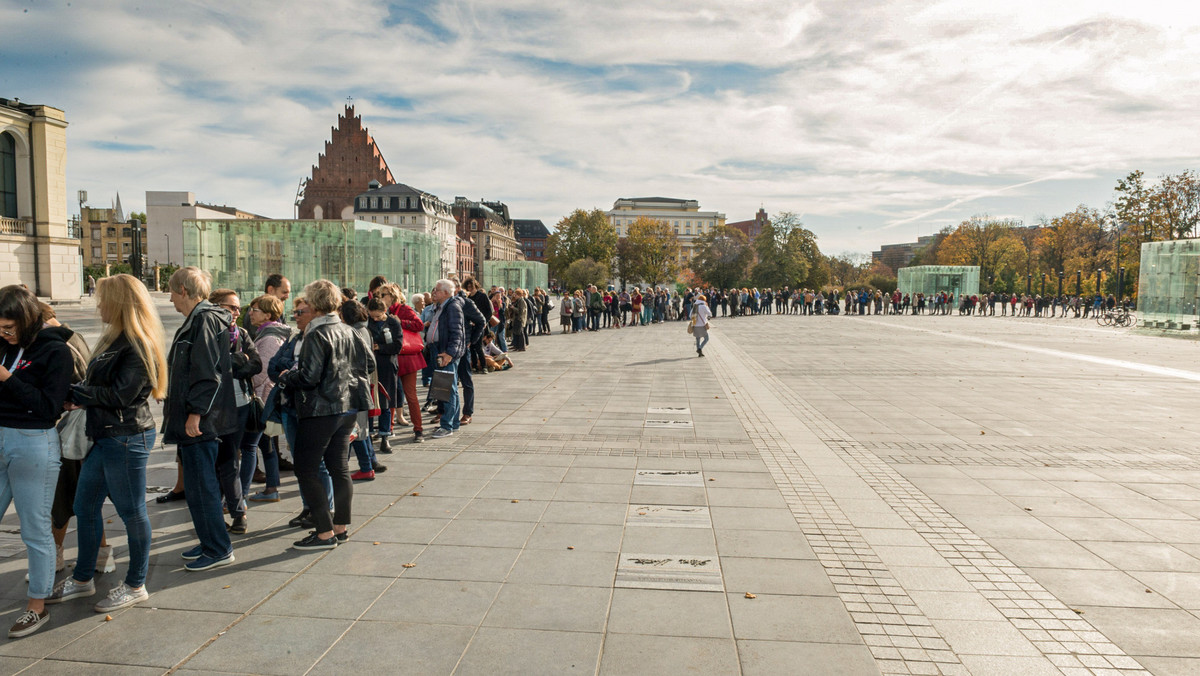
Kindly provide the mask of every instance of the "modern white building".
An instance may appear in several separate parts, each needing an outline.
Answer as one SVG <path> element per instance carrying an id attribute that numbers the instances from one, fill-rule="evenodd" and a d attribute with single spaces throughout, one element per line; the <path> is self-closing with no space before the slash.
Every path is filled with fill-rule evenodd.
<path id="1" fill-rule="evenodd" d="M 194 193 L 185 191 L 146 191 L 147 262 L 151 265 L 170 264 L 183 265 L 183 220 L 242 219 L 262 219 L 266 217 L 243 211 L 233 207 L 206 204 L 198 202 Z"/>
<path id="2" fill-rule="evenodd" d="M 394 184 L 382 186 L 376 181 L 371 181 L 368 190 L 356 197 L 354 205 L 354 217 L 360 220 L 398 227 L 434 236 L 441 242 L 441 267 L 443 278 L 457 272 L 457 246 L 456 223 L 451 206 L 433 195 L 404 184 Z"/>
<path id="3" fill-rule="evenodd" d="M 36 105 L 0 98 L 0 285 L 24 284 L 37 295 L 52 300 L 78 300 L 82 294 L 82 268 L 78 233 L 68 228 L 68 210 L 66 192 L 66 120 L 63 111 L 44 105 Z"/>
<path id="4" fill-rule="evenodd" d="M 640 197 L 636 198 L 620 198 L 615 201 L 612 209 L 606 213 L 619 239 L 628 233 L 628 226 L 641 217 L 665 222 L 673 228 L 680 241 L 681 268 L 689 267 L 695 239 L 726 223 L 726 215 L 716 211 L 700 211 L 700 206 L 697 200 L 660 197 Z"/>

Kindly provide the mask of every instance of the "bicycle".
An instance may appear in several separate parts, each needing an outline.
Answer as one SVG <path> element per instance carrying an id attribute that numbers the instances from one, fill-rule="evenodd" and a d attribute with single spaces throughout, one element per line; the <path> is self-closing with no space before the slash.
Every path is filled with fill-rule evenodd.
<path id="1" fill-rule="evenodd" d="M 1122 307 L 1109 310 L 1105 310 L 1096 315 L 1096 320 L 1099 325 L 1105 326 L 1128 327 L 1136 324 L 1136 316 L 1126 308 Z"/>

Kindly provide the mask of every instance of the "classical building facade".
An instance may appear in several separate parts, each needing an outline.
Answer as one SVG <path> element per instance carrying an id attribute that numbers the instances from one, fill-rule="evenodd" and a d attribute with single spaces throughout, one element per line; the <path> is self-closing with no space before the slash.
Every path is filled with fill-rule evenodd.
<path id="1" fill-rule="evenodd" d="M 457 250 L 456 273 L 459 280 L 464 279 L 467 275 L 476 276 L 474 243 L 469 239 L 465 239 L 456 235 Z"/>
<path id="2" fill-rule="evenodd" d="M 135 249 L 133 227 L 124 217 L 118 196 L 115 205 L 111 208 L 81 207 L 80 226 L 83 263 L 84 267 L 111 265 L 128 262 Z M 138 232 L 141 241 L 140 252 L 147 252 L 147 230 L 139 227 Z M 154 260 L 148 257 L 147 262 Z"/>
<path id="3" fill-rule="evenodd" d="M 639 197 L 637 198 L 621 198 L 615 201 L 612 209 L 606 213 L 619 238 L 624 237 L 630 224 L 640 217 L 644 217 L 665 222 L 673 228 L 680 241 L 680 263 L 683 268 L 688 268 L 692 257 L 695 239 L 726 223 L 726 214 L 714 211 L 701 211 L 698 200 L 658 197 Z"/>
<path id="4" fill-rule="evenodd" d="M 184 264 L 183 245 L 183 220 L 241 219 L 264 219 L 268 217 L 241 210 L 235 207 L 198 202 L 194 193 L 186 191 L 145 191 L 146 211 L 146 244 L 147 260 L 150 265 Z"/>
<path id="5" fill-rule="evenodd" d="M 324 152 L 319 155 L 318 163 L 312 167 L 311 177 L 302 184 L 303 196 L 297 201 L 298 219 L 353 219 L 355 199 L 373 179 L 383 186 L 394 184 L 394 179 L 381 152 L 352 105 L 347 105 L 343 114 L 339 116 L 337 126 L 331 129 L 331 140 L 326 142 Z"/>
<path id="6" fill-rule="evenodd" d="M 433 195 L 404 184 L 380 185 L 379 181 L 371 181 L 368 191 L 357 194 L 354 205 L 353 217 L 362 220 L 416 231 L 434 236 L 441 242 L 440 267 L 444 277 L 457 272 L 458 246 L 456 232 L 456 221 L 451 206 Z"/>
<path id="7" fill-rule="evenodd" d="M 549 232 L 547 228 L 541 220 L 529 219 L 517 219 L 513 221 L 515 235 L 521 246 L 525 259 L 531 261 L 545 262 L 545 250 L 546 242 Z"/>
<path id="8" fill-rule="evenodd" d="M 63 111 L 44 105 L 33 105 L 0 98 L 0 285 L 23 283 L 38 295 L 53 300 L 78 300 L 82 293 L 82 270 L 79 239 L 69 228 L 66 192 L 66 120 Z"/>
<path id="9" fill-rule="evenodd" d="M 457 235 L 473 242 L 475 250 L 475 270 L 485 286 L 492 284 L 483 273 L 486 261 L 519 261 L 524 260 L 520 245 L 515 237 L 513 225 L 507 205 L 497 201 L 472 201 L 460 196 L 455 199 L 453 211 L 457 224 Z"/>

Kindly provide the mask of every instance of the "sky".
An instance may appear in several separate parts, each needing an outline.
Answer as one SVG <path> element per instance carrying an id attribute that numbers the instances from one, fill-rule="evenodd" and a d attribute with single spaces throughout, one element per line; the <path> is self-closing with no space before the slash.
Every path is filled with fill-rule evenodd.
<path id="1" fill-rule="evenodd" d="M 826 253 L 868 252 L 984 214 L 1035 223 L 1085 205 L 1104 209 L 1118 179 L 1139 168 L 1150 178 L 1200 167 L 1199 4 L 1150 0 L 1011 0 L 1005 3 L 728 0 L 592 0 L 247 2 L 111 0 L 0 0 L 0 97 L 62 108 L 68 118 L 68 205 L 77 214 L 76 190 L 87 189 L 91 206 L 108 206 L 118 191 L 126 212 L 143 210 L 146 190 L 192 190 L 200 200 L 279 218 L 292 217 L 297 184 L 309 174 L 349 96 L 398 180 L 452 201 L 455 196 L 505 201 L 514 217 L 540 219 L 550 227 L 575 208 L 608 210 L 620 197 L 661 196 L 694 199 L 734 221 L 750 219 L 758 209 L 799 213 Z"/>

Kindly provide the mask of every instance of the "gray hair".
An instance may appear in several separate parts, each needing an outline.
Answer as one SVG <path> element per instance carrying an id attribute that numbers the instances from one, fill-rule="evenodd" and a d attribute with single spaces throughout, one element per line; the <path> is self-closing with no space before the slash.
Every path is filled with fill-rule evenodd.
<path id="1" fill-rule="evenodd" d="M 452 280 L 443 278 L 434 283 L 434 290 L 440 289 L 445 293 L 453 295 L 455 292 L 455 285 Z"/>
<path id="2" fill-rule="evenodd" d="M 174 271 L 168 282 L 169 289 L 179 294 L 184 295 L 191 299 L 199 301 L 207 298 L 211 292 L 212 278 L 209 272 L 194 266 L 187 266 Z"/>

